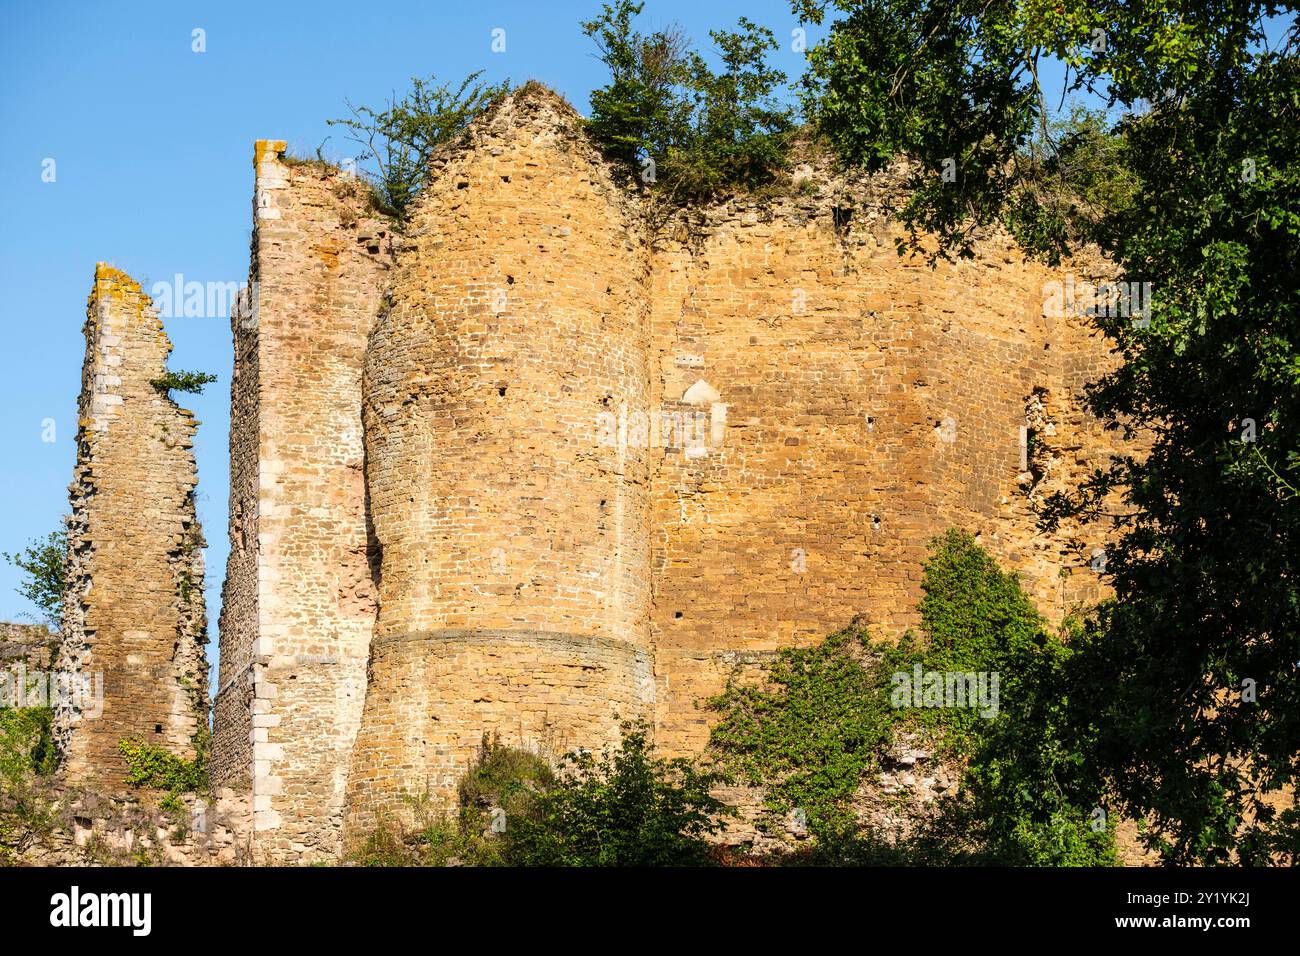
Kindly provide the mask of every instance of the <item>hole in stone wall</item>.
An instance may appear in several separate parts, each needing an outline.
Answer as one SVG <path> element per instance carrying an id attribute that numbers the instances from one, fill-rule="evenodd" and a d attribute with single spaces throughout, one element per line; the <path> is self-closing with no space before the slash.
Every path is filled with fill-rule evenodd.
<path id="1" fill-rule="evenodd" d="M 507 393 L 507 386 L 500 386 L 498 389 L 499 396 L 504 397 Z"/>
<path id="2" fill-rule="evenodd" d="M 156 724 L 154 728 L 154 732 L 159 734 L 162 733 L 162 727 L 160 724 Z"/>
<path id="3" fill-rule="evenodd" d="M 873 531 L 879 531 L 881 527 L 881 520 L 879 516 L 872 515 L 872 527 Z"/>
<path id="4" fill-rule="evenodd" d="M 674 619 L 679 619 L 683 617 L 683 612 L 679 611 L 674 611 Z"/>
<path id="5" fill-rule="evenodd" d="M 1049 411 L 1049 390 L 1040 386 L 1034 388 L 1026 400 L 1023 461 L 1026 470 L 1018 480 L 1028 496 L 1035 496 L 1039 485 L 1048 475 L 1056 455 L 1052 440 L 1056 434 L 1056 428 Z"/>
<path id="6" fill-rule="evenodd" d="M 842 233 L 847 234 L 849 230 L 853 214 L 853 210 L 848 207 L 832 206 L 832 214 L 833 224 L 836 231 Z"/>
<path id="7" fill-rule="evenodd" d="M 515 281 L 513 275 L 506 275 L 506 281 L 508 285 L 513 285 Z"/>

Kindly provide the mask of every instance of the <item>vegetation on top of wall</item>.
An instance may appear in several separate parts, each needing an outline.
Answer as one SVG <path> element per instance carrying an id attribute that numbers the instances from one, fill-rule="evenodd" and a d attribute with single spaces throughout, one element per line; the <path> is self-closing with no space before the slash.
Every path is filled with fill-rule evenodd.
<path id="1" fill-rule="evenodd" d="M 0 555 L 21 572 L 20 584 L 15 591 L 38 607 L 43 621 L 48 627 L 56 628 L 61 620 L 65 579 L 65 566 L 67 551 L 67 539 L 65 530 L 53 531 L 44 539 L 35 539 L 22 551 L 16 555 L 5 552 Z"/>
<path id="2" fill-rule="evenodd" d="M 583 32 L 597 44 L 599 58 L 609 71 L 609 83 L 593 92 L 587 130 L 608 159 L 624 164 L 660 195 L 676 201 L 703 200 L 725 191 L 751 189 L 769 182 L 785 164 L 795 120 L 792 108 L 780 102 L 776 93 L 786 80 L 785 74 L 768 65 L 767 56 L 778 47 L 772 31 L 741 17 L 734 31 L 712 30 L 710 36 L 718 48 L 719 70 L 715 71 L 679 28 L 671 27 L 643 35 L 632 27 L 644 4 L 627 0 L 606 4 L 598 16 L 582 23 Z"/>
<path id="3" fill-rule="evenodd" d="M 1079 773 L 1085 742 L 1074 739 L 1063 721 L 1062 670 L 1069 646 L 1048 632 L 1014 576 L 1001 571 L 970 534 L 953 530 L 933 540 L 924 571 L 921 634 L 908 636 L 897 646 L 869 647 L 859 626 L 832 636 L 815 647 L 781 650 L 760 686 L 732 685 L 709 703 L 722 714 L 709 743 L 718 765 L 763 788 L 771 821 L 799 809 L 814 840 L 799 862 L 944 864 L 1097 865 L 1114 862 L 1114 822 L 1093 814 L 1099 801 Z M 912 836 L 894 843 L 858 823 L 853 800 L 903 731 L 917 734 L 966 767 L 957 796 L 941 800 L 938 811 L 914 819 Z M 974 707 L 930 706 L 897 697 L 898 675 L 909 675 L 921 673 L 998 675 L 995 715 Z"/>
<path id="4" fill-rule="evenodd" d="M 495 85 L 479 82 L 482 70 L 469 75 L 456 86 L 436 82 L 436 78 L 412 78 L 410 90 L 399 98 L 394 94 L 385 106 L 378 109 L 346 103 L 352 116 L 329 120 L 328 125 L 343 127 L 364 151 L 356 158 L 360 162 L 373 161 L 374 198 L 376 210 L 401 222 L 408 217 L 414 201 L 427 179 L 429 163 L 435 149 L 464 131 L 474 118 L 510 90 L 509 80 Z"/>
<path id="5" fill-rule="evenodd" d="M 161 394 L 170 397 L 170 393 L 174 391 L 195 394 L 201 394 L 206 385 L 217 381 L 217 376 L 211 373 L 188 371 L 167 371 L 160 377 L 150 381 L 151 386 Z"/>

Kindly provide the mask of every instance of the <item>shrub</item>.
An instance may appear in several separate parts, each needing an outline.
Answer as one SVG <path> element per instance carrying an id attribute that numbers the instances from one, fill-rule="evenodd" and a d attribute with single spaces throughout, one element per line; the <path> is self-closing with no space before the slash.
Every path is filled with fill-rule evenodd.
<path id="1" fill-rule="evenodd" d="M 534 812 L 509 827 L 505 859 L 518 866 L 689 866 L 710 863 L 711 849 L 706 837 L 721 830 L 721 818 L 733 812 L 709 793 L 723 779 L 722 775 L 702 770 L 688 760 L 656 758 L 647 723 L 623 722 L 620 745 L 614 752 L 596 757 L 584 751 L 566 754 L 564 767 L 553 788 L 535 798 Z"/>
<path id="2" fill-rule="evenodd" d="M 785 163 L 788 135 L 793 125 L 793 111 L 776 100 L 776 91 L 786 80 L 785 74 L 766 65 L 767 54 L 778 47 L 771 31 L 741 17 L 736 31 L 709 31 L 719 50 L 720 72 L 715 72 L 703 57 L 689 49 L 689 40 L 675 26 L 646 35 L 633 29 L 632 22 L 644 5 L 628 0 L 605 5 L 600 15 L 581 24 L 584 33 L 595 41 L 600 59 L 610 71 L 610 83 L 592 93 L 588 130 L 607 157 L 639 171 L 643 182 L 652 183 L 672 197 L 683 200 L 707 197 L 730 188 L 748 189 L 766 183 Z"/>
<path id="3" fill-rule="evenodd" d="M 536 797 L 554 783 L 554 773 L 544 759 L 533 752 L 501 744 L 496 737 L 485 735 L 477 758 L 464 775 L 458 787 L 458 805 L 451 813 L 437 810 L 429 792 L 406 796 L 405 803 L 412 809 L 413 825 L 405 828 L 383 818 L 361 846 L 348 857 L 353 864 L 365 866 L 443 866 L 450 865 L 491 866 L 503 864 L 509 832 L 516 822 L 532 815 Z M 504 810 L 507 829 L 504 836 L 491 831 L 493 809 Z"/>
<path id="4" fill-rule="evenodd" d="M 191 761 L 181 758 L 161 747 L 144 743 L 136 738 L 119 741 L 118 747 L 127 765 L 127 782 L 132 786 L 167 791 L 159 806 L 166 811 L 179 812 L 182 807 L 180 797 L 187 793 L 197 793 L 207 789 L 208 779 L 206 760 L 206 734 L 202 733 L 195 737 L 196 756 Z"/>
<path id="5" fill-rule="evenodd" d="M 159 378 L 151 380 L 151 384 L 159 393 L 169 397 L 171 392 L 175 391 L 196 394 L 200 394 L 205 386 L 216 381 L 218 376 L 210 373 L 187 371 L 168 371 Z"/>
<path id="6" fill-rule="evenodd" d="M 357 160 L 375 162 L 374 179 L 377 210 L 400 221 L 406 218 L 427 177 L 429 161 L 435 149 L 465 130 L 475 117 L 509 90 L 510 83 L 489 84 L 478 82 L 481 71 L 469 75 L 455 88 L 448 84 L 438 84 L 433 76 L 426 79 L 412 78 L 410 91 L 398 100 L 395 95 L 380 110 L 346 103 L 352 117 L 329 120 L 327 124 L 340 126 L 349 131 L 351 140 L 364 148 Z"/>
<path id="7" fill-rule="evenodd" d="M 15 865 L 26 850 L 53 830 L 58 820 L 58 806 L 43 796 L 39 784 L 40 777 L 53 773 L 57 761 L 52 739 L 52 711 L 48 708 L 0 708 L 0 865 Z"/>

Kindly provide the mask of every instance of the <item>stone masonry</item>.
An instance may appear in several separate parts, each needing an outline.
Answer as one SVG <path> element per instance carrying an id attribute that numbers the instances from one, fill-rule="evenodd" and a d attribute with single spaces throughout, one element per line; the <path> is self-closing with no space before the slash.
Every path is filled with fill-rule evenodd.
<path id="1" fill-rule="evenodd" d="M 72 485 L 62 635 L 57 668 L 63 674 L 80 675 L 86 689 L 102 689 L 102 702 L 85 693 L 66 696 L 54 715 L 65 781 L 92 784 L 109 791 L 124 784 L 126 768 L 117 744 L 131 737 L 191 760 L 207 732 L 208 686 L 202 533 L 195 512 L 196 467 L 191 447 L 198 422 L 154 384 L 164 375 L 171 345 L 149 299 L 129 276 L 101 262 L 97 267 L 85 325 L 86 348 L 79 408 L 76 468 Z"/>
<path id="2" fill-rule="evenodd" d="M 648 247 L 608 170 L 550 95 L 509 99 L 457 149 L 443 156 L 411 225 L 411 244 L 394 275 L 391 307 L 382 314 L 368 344 L 362 394 L 371 514 L 380 551 L 380 611 L 372 647 L 365 710 L 349 779 L 350 803 L 363 829 L 375 807 L 399 813 L 402 794 L 428 791 L 446 800 L 487 732 L 509 743 L 559 753 L 576 746 L 602 747 L 618 739 L 618 718 L 652 717 L 654 684 L 649 639 L 649 448 L 596 440 L 602 411 L 649 409 Z"/>
<path id="3" fill-rule="evenodd" d="M 213 783 L 250 793 L 258 852 L 272 859 L 325 859 L 338 851 L 347 764 L 360 720 L 370 639 L 376 613 L 375 567 L 368 529 L 360 400 L 362 358 L 393 253 L 387 225 L 370 217 L 361 183 L 321 164 L 286 162 L 283 141 L 260 141 L 255 150 L 254 226 L 248 291 L 231 317 L 236 354 L 231 386 L 230 554 L 223 589 L 218 690 L 214 713 Z"/>
<path id="4" fill-rule="evenodd" d="M 1101 592 L 1089 560 L 1104 543 L 1087 526 L 1040 533 L 1034 510 L 1048 492 L 1105 463 L 1118 447 L 1080 407 L 1079 391 L 1114 359 L 1086 320 L 1045 309 L 1046 287 L 1066 275 L 1027 261 L 1006 235 L 989 232 L 973 260 L 934 267 L 894 252 L 900 170 L 849 177 L 808 161 L 781 199 L 735 199 L 659 220 L 590 147 L 569 104 L 529 83 L 439 153 L 411 223 L 398 235 L 370 211 L 364 188 L 336 168 L 286 158 L 282 141 L 258 142 L 249 294 L 232 316 L 231 551 L 224 588 L 213 781 L 252 796 L 254 860 L 292 863 L 333 857 L 408 794 L 447 799 L 485 732 L 550 755 L 614 740 L 619 718 L 647 717 L 667 753 L 697 753 L 707 740 L 709 715 L 700 702 L 781 646 L 815 641 L 863 614 L 883 641 L 913 625 L 928 540 L 952 525 L 971 529 L 1055 621 Z"/>

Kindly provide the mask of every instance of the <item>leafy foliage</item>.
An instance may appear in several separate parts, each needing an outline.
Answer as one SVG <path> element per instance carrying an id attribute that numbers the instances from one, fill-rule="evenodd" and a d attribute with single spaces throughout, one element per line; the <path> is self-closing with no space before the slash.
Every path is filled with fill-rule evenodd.
<path id="1" fill-rule="evenodd" d="M 206 754 L 206 733 L 195 737 L 196 755 L 192 760 L 186 760 L 157 745 L 147 744 L 137 739 L 119 740 L 118 748 L 127 765 L 127 782 L 133 786 L 167 791 L 159 805 L 165 810 L 176 812 L 182 808 L 180 798 L 183 794 L 201 792 L 207 789 L 208 781 Z"/>
<path id="2" fill-rule="evenodd" d="M 67 549 L 66 533 L 62 531 L 51 532 L 44 540 L 32 540 L 25 549 L 17 555 L 3 553 L 3 558 L 22 572 L 23 578 L 16 592 L 39 608 L 47 625 L 57 627 L 61 619 L 65 578 L 65 565 Z"/>
<path id="3" fill-rule="evenodd" d="M 1149 823 L 1150 842 L 1172 863 L 1293 861 L 1300 849 L 1300 812 L 1277 809 L 1300 776 L 1300 598 L 1298 576 L 1300 365 L 1295 269 L 1300 245 L 1300 174 L 1293 159 L 1300 147 L 1300 80 L 1294 7 L 1269 3 L 1140 2 L 938 3 L 928 0 L 871 0 L 850 4 L 812 56 L 807 95 L 819 125 L 850 161 L 874 162 L 903 149 L 923 170 L 905 217 L 916 230 L 934 230 L 949 251 L 965 252 L 978 225 L 1006 217 L 1051 256 L 1091 239 L 1119 265 L 1123 281 L 1149 283 L 1154 295 L 1148 321 L 1101 315 L 1096 322 L 1116 343 L 1124 364 L 1088 391 L 1089 407 L 1116 428 L 1141 431 L 1151 448 L 1092 476 L 1076 493 L 1056 496 L 1046 517 L 1110 516 L 1120 536 L 1105 565 L 1117 597 L 1083 631 L 1065 665 L 1066 722 L 1077 739 L 1096 739 L 1083 753 L 1093 788 L 1110 790 L 1129 814 Z M 1051 123 L 1036 71 L 1049 55 L 1069 66 L 1066 93 L 1094 92 L 1127 111 L 1113 130 L 1080 130 L 1104 149 L 1099 181 L 1092 167 L 1018 161 L 1036 134 Z M 1100 185 L 1103 198 L 1066 228 L 1048 190 L 1035 189 L 1034 177 L 1044 172 L 1078 195 Z M 937 175 L 944 157 L 955 157 L 959 176 L 946 183 Z M 816 19 L 822 6 L 809 0 L 794 6 Z"/>
<path id="4" fill-rule="evenodd" d="M 1079 742 L 1064 719 L 1063 665 L 1071 650 L 1049 632 L 1013 574 L 1004 573 L 968 533 L 953 530 L 935 539 L 923 573 L 922 634 L 907 636 L 897 647 L 871 649 L 859 627 L 832 636 L 816 647 L 780 651 L 763 686 L 732 686 L 710 703 L 724 714 L 712 733 L 710 748 L 724 767 L 765 788 L 768 810 L 779 816 L 800 807 L 816 842 L 795 860 L 802 863 L 915 864 L 1105 865 L 1114 861 L 1113 821 L 1094 829 L 1096 794 L 1087 788 Z M 958 796 L 943 801 L 937 812 L 917 818 L 912 837 L 893 844 L 858 826 L 852 803 L 867 775 L 879 769 L 881 757 L 902 732 L 917 732 L 966 766 Z M 996 672 L 1001 679 L 999 712 L 992 719 L 965 708 L 899 709 L 890 705 L 891 676 L 916 666 L 927 672 Z"/>
<path id="5" fill-rule="evenodd" d="M 39 778 L 53 773 L 56 767 L 56 756 L 52 735 L 52 712 L 48 707 L 14 708 L 0 707 L 0 865 L 16 865 L 24 851 L 53 830 L 58 818 L 58 809 L 55 803 L 44 796 L 38 784 Z"/>
<path id="6" fill-rule="evenodd" d="M 767 65 L 767 54 L 778 47 L 771 31 L 741 17 L 735 31 L 709 31 L 717 47 L 721 69 L 716 73 L 677 27 L 642 34 L 632 27 L 644 4 L 618 0 L 604 6 L 600 15 L 582 24 L 583 32 L 597 43 L 600 59 L 610 71 L 610 83 L 592 93 L 588 130 L 608 157 L 639 170 L 642 179 L 678 199 L 707 197 L 730 188 L 751 188 L 766 182 L 785 164 L 788 136 L 793 124 L 792 110 L 778 101 L 775 92 L 786 82 L 785 74 Z"/>
<path id="7" fill-rule="evenodd" d="M 545 759 L 530 751 L 505 745 L 493 736 L 485 735 L 478 755 L 458 784 L 458 804 L 451 813 L 439 810 L 429 792 L 405 798 L 414 824 L 404 828 L 384 818 L 350 856 L 351 863 L 366 866 L 503 866 L 509 843 L 510 829 L 517 822 L 535 814 L 536 797 L 554 785 L 555 775 Z M 504 835 L 492 832 L 493 812 L 504 812 L 507 829 Z"/>
<path id="8" fill-rule="evenodd" d="M 429 161 L 435 149 L 464 131 L 475 117 L 509 90 L 510 83 L 490 84 L 479 82 L 481 71 L 469 75 L 457 86 L 437 83 L 435 78 L 412 78 L 410 90 L 399 99 L 395 93 L 382 109 L 346 104 L 352 116 L 327 121 L 348 130 L 351 139 L 365 149 L 357 160 L 374 162 L 377 206 L 381 212 L 400 220 L 406 218 L 426 179 Z"/>
<path id="9" fill-rule="evenodd" d="M 544 758 L 530 751 L 501 744 L 497 737 L 485 735 L 478 758 L 460 781 L 458 791 L 460 806 L 482 812 L 489 808 L 499 808 L 504 811 L 507 819 L 521 819 L 532 814 L 536 796 L 553 788 L 556 780 L 553 770 Z"/>
<path id="10" fill-rule="evenodd" d="M 569 753 L 554 787 L 537 797 L 533 812 L 509 828 L 507 861 L 519 866 L 689 866 L 710 863 L 710 850 L 705 838 L 721 829 L 721 818 L 733 812 L 709 792 L 723 780 L 720 775 L 700 769 L 688 760 L 656 758 L 645 722 L 623 722 L 620 748 L 598 757 L 584 751 Z"/>
<path id="11" fill-rule="evenodd" d="M 210 373 L 187 371 L 167 371 L 164 375 L 151 381 L 151 385 L 162 394 L 170 396 L 171 392 L 176 391 L 196 394 L 200 394 L 206 385 L 217 381 L 217 375 Z"/>
<path id="12" fill-rule="evenodd" d="M 781 649 L 768 671 L 764 687 L 732 684 L 709 704 L 723 713 L 709 740 L 722 765 L 748 783 L 766 786 L 766 809 L 779 817 L 801 808 L 811 833 L 827 838 L 839 838 L 854 826 L 850 802 L 868 771 L 878 765 L 880 755 L 890 739 L 894 717 L 884 687 L 879 659 L 868 657 L 865 633 L 854 627 L 830 636 L 815 648 Z"/>
<path id="13" fill-rule="evenodd" d="M 925 232 L 938 232 L 944 243 L 927 254 L 942 258 L 973 255 L 973 240 L 981 227 L 997 222 L 1007 224 L 1027 248 L 1054 262 L 1075 242 L 1092 237 L 1090 228 L 1109 205 L 1131 201 L 1120 141 L 1106 129 L 1105 114 L 1074 107 L 1068 115 L 1056 116 L 1046 102 L 1039 67 L 1053 57 L 1069 65 L 1069 91 L 1091 90 L 1088 67 L 1096 62 L 1093 47 L 1110 39 L 1093 33 L 1105 21 L 1096 10 L 1119 5 L 909 0 L 869 0 L 827 4 L 817 0 L 791 0 L 795 13 L 820 24 L 828 6 L 839 6 L 846 14 L 831 23 L 828 37 L 808 52 L 809 69 L 802 82 L 805 110 L 845 163 L 878 168 L 902 153 L 914 162 L 902 218 L 908 230 L 899 250 L 921 251 Z"/>
<path id="14" fill-rule="evenodd" d="M 720 829 L 720 818 L 732 812 L 709 794 L 719 779 L 686 761 L 655 758 L 645 723 L 626 722 L 618 750 L 598 758 L 582 751 L 568 754 L 558 775 L 542 757 L 485 736 L 479 756 L 460 781 L 458 806 L 450 813 L 439 812 L 428 794 L 407 798 L 415 825 L 403 829 L 384 819 L 350 857 L 352 863 L 365 866 L 454 865 L 580 866 L 695 865 L 710 862 L 709 848 L 703 837 Z M 503 810 L 505 828 L 497 832 L 492 825 Z"/>
<path id="15" fill-rule="evenodd" d="M 57 760 L 52 733 L 52 710 L 47 707 L 0 707 L 0 778 L 11 784 L 30 774 L 44 776 L 54 772 Z"/>

